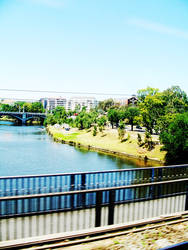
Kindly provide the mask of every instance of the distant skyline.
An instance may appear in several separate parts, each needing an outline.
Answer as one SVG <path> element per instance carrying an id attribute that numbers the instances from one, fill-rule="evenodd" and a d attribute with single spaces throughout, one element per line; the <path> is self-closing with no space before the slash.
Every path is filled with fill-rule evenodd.
<path id="1" fill-rule="evenodd" d="M 163 90 L 173 85 L 177 85 L 188 94 L 188 72 L 187 68 L 188 62 L 188 0 L 182 0 L 108 0 L 19 0 L 0 0 L 0 89 L 22 89 L 45 90 L 72 92 L 120 93 L 129 95 L 136 94 L 137 90 L 149 86 Z M 0 92 L 0 97 L 23 98 L 23 93 Z M 45 94 L 24 93 L 26 98 L 31 98 L 45 97 Z M 57 95 L 52 96 L 64 96 L 63 94 Z"/>

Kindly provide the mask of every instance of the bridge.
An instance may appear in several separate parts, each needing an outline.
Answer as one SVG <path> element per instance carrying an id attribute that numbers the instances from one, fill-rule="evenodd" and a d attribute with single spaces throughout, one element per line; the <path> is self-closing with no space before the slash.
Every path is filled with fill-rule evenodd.
<path id="1" fill-rule="evenodd" d="M 13 118 L 17 119 L 20 124 L 25 125 L 28 120 L 31 120 L 35 118 L 39 118 L 42 122 L 46 118 L 46 114 L 44 113 L 39 113 L 23 112 L 8 112 L 0 111 L 0 117 L 3 116 L 11 116 Z"/>

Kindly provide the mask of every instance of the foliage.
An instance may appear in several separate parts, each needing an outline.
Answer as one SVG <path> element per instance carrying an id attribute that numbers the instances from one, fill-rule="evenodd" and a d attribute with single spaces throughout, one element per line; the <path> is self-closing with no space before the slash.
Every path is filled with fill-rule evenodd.
<path id="1" fill-rule="evenodd" d="M 105 126 L 99 126 L 99 130 L 102 134 L 103 133 L 104 127 Z"/>
<path id="2" fill-rule="evenodd" d="M 137 91 L 137 94 L 138 102 L 144 102 L 145 98 L 148 96 L 152 96 L 158 93 L 159 91 L 159 89 L 155 88 L 148 87 L 145 89 L 141 89 Z"/>
<path id="3" fill-rule="evenodd" d="M 129 124 L 131 124 L 131 131 L 133 131 L 133 126 L 135 123 L 136 117 L 138 117 L 140 112 L 139 113 L 139 109 L 136 107 L 128 107 L 126 111 L 125 112 L 125 117 L 129 120 Z"/>
<path id="4" fill-rule="evenodd" d="M 166 130 L 162 131 L 160 135 L 160 139 L 163 144 L 162 150 L 166 151 L 166 162 L 175 164 L 176 163 L 184 163 L 188 162 L 188 156 L 187 158 L 188 152 L 188 113 L 184 113 L 182 114 L 177 114 L 174 120 L 170 123 L 166 129 Z"/>
<path id="5" fill-rule="evenodd" d="M 146 131 L 145 134 L 145 138 L 144 145 L 148 150 L 152 150 L 154 146 L 154 142 L 153 144 L 151 133 L 148 131 Z"/>
<path id="6" fill-rule="evenodd" d="M 140 115 L 141 113 L 142 118 L 142 122 L 143 124 L 150 133 L 152 134 L 154 128 L 155 130 L 156 128 L 157 121 L 161 118 L 160 117 L 164 115 L 164 108 L 165 104 L 163 99 L 161 93 L 157 93 L 154 95 L 147 95 L 144 100 L 144 101 L 139 103 Z"/>
<path id="7" fill-rule="evenodd" d="M 12 105 L 6 104 L 0 104 L 0 110 L 6 112 L 27 112 L 40 113 L 44 113 L 44 109 L 42 105 L 42 103 L 38 102 L 29 103 L 27 102 L 16 102 Z"/>
<path id="8" fill-rule="evenodd" d="M 98 118 L 97 117 L 97 122 L 98 126 L 105 126 L 107 121 L 106 115 L 105 117 L 104 115 L 102 116 Z"/>
<path id="9" fill-rule="evenodd" d="M 139 147 L 143 146 L 142 138 L 139 132 L 137 135 L 137 143 Z"/>
<path id="10" fill-rule="evenodd" d="M 114 106 L 114 102 L 113 99 L 109 99 L 99 102 L 98 107 L 100 109 L 106 112 L 112 107 Z"/>
<path id="11" fill-rule="evenodd" d="M 83 129 L 87 129 L 91 127 L 92 123 L 94 122 L 95 116 L 92 115 L 92 113 L 88 113 L 84 110 L 82 111 L 81 111 L 78 115 L 75 120 L 75 124 L 77 128 L 78 127 L 81 131 Z"/>
<path id="12" fill-rule="evenodd" d="M 96 136 L 97 132 L 97 126 L 95 124 L 93 131 L 93 136 Z"/>
<path id="13" fill-rule="evenodd" d="M 125 125 L 123 121 L 120 121 L 119 126 L 120 129 L 125 129 Z"/>
<path id="14" fill-rule="evenodd" d="M 115 109 L 110 109 L 108 112 L 107 116 L 109 121 L 111 124 L 112 128 L 114 127 L 114 123 L 118 129 L 120 118 L 121 120 L 121 112 L 119 110 Z"/>
<path id="15" fill-rule="evenodd" d="M 44 126 L 51 125 L 52 125 L 56 124 L 56 120 L 53 114 L 48 114 L 45 120 L 44 121 Z"/>
<path id="16" fill-rule="evenodd" d="M 118 131 L 118 137 L 120 140 L 122 142 L 124 138 L 125 134 L 125 129 L 124 128 L 120 128 L 119 126 Z"/>
<path id="17" fill-rule="evenodd" d="M 166 106 L 165 105 L 166 113 L 182 113 L 186 112 L 186 111 L 188 107 L 188 98 L 186 94 L 183 90 L 181 90 L 179 86 L 173 86 L 162 92 L 163 98 L 165 102 Z"/>

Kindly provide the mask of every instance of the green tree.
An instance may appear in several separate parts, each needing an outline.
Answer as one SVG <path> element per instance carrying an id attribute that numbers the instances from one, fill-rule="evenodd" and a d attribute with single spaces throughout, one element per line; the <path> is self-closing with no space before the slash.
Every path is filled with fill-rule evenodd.
<path id="1" fill-rule="evenodd" d="M 44 121 L 44 126 L 51 125 L 52 125 L 56 124 L 56 120 L 53 114 L 48 114 L 45 120 Z"/>
<path id="2" fill-rule="evenodd" d="M 93 132 L 93 136 L 96 136 L 97 134 L 97 127 L 98 126 L 94 125 Z"/>
<path id="3" fill-rule="evenodd" d="M 145 89 L 141 89 L 137 91 L 137 97 L 139 102 L 144 102 L 145 98 L 148 96 L 152 96 L 158 93 L 159 91 L 159 89 L 150 87 L 149 86 Z"/>
<path id="4" fill-rule="evenodd" d="M 111 123 L 112 128 L 113 130 L 114 124 L 115 124 L 118 129 L 120 118 L 121 120 L 121 112 L 119 110 L 115 109 L 110 109 L 108 112 L 107 116 L 110 123 Z"/>
<path id="5" fill-rule="evenodd" d="M 135 124 L 135 120 L 138 115 L 139 117 L 139 108 L 135 107 L 128 107 L 128 108 L 125 113 L 126 118 L 129 120 L 129 124 L 131 125 L 131 131 L 133 131 L 133 125 Z"/>
<path id="6" fill-rule="evenodd" d="M 188 156 L 187 158 L 188 152 L 188 113 L 185 113 L 181 114 L 176 114 L 176 117 L 160 135 L 160 141 L 161 141 L 163 145 L 162 150 L 167 152 L 165 158 L 167 163 L 177 164 L 178 163 L 187 163 L 188 161 Z"/>
<path id="7" fill-rule="evenodd" d="M 32 104 L 31 102 L 30 112 L 37 113 L 44 113 L 44 109 L 42 103 L 40 102 L 33 102 Z"/>
<path id="8" fill-rule="evenodd" d="M 98 126 L 103 126 L 103 128 L 106 124 L 107 120 L 106 116 L 102 116 L 98 118 L 97 121 Z"/>
<path id="9" fill-rule="evenodd" d="M 75 123 L 76 127 L 77 127 L 82 130 L 82 129 L 86 129 L 90 128 L 94 120 L 95 119 L 91 116 L 93 115 L 89 113 L 84 110 L 83 111 L 79 113 L 75 120 Z"/>
<path id="10" fill-rule="evenodd" d="M 187 111 L 188 107 L 188 97 L 186 93 L 178 86 L 173 86 L 162 92 L 162 97 L 165 103 L 165 113 L 183 113 Z"/>
<path id="11" fill-rule="evenodd" d="M 121 120 L 118 128 L 118 137 L 120 140 L 122 142 L 124 138 L 126 130 L 125 132 L 125 125 Z"/>
<path id="12" fill-rule="evenodd" d="M 113 99 L 109 99 L 99 102 L 98 107 L 100 109 L 106 112 L 112 107 L 114 106 L 114 102 Z"/>
<path id="13" fill-rule="evenodd" d="M 54 112 L 52 112 L 56 121 L 56 123 L 61 124 L 66 123 L 67 115 L 65 108 L 60 106 L 58 106 L 52 111 Z"/>
<path id="14" fill-rule="evenodd" d="M 158 92 L 146 95 L 143 101 L 140 101 L 138 105 L 142 119 L 142 123 L 151 134 L 153 133 L 153 129 L 157 130 L 158 127 L 156 126 L 158 121 L 165 113 L 165 108 L 164 110 L 165 104 L 165 103 L 163 99 L 162 94 Z"/>

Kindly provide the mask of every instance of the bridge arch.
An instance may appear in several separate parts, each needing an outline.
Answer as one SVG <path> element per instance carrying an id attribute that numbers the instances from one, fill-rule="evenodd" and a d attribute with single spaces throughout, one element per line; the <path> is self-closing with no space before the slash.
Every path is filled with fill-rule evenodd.
<path id="1" fill-rule="evenodd" d="M 27 123 L 27 121 L 36 119 L 40 119 L 43 123 L 45 118 L 46 118 L 46 114 L 42 113 L 30 113 L 24 112 L 26 113 L 20 112 L 4 112 L 0 111 L 0 117 L 3 116 L 9 116 L 17 120 L 18 122 L 19 123 L 23 125 Z"/>

